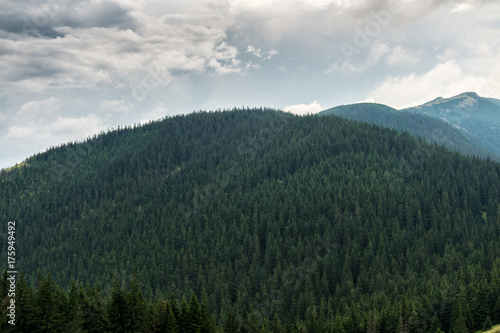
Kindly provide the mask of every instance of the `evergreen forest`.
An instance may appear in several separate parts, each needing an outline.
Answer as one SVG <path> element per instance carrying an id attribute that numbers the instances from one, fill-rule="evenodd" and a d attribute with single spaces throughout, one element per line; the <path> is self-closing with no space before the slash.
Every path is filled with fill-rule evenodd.
<path id="1" fill-rule="evenodd" d="M 227 111 L 197 112 L 101 133 L 82 142 L 67 143 L 31 157 L 18 166 L 0 172 L 0 262 L 7 263 L 7 221 L 16 221 L 16 254 L 18 274 L 16 293 L 16 326 L 7 324 L 8 284 L 6 271 L 0 279 L 1 332 L 392 332 L 477 332 L 500 323 L 500 164 L 488 158 L 466 156 L 403 131 L 345 119 L 334 115 L 298 116 L 267 108 L 241 109 Z"/>

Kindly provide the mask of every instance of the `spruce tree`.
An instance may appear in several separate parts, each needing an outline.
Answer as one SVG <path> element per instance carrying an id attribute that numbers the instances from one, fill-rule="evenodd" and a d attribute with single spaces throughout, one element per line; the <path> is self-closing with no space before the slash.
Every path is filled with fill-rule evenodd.
<path id="1" fill-rule="evenodd" d="M 93 288 L 87 287 L 85 298 L 86 298 L 86 302 L 84 302 L 83 313 L 84 311 L 84 321 L 83 328 L 89 333 L 94 333 L 105 332 L 110 325 L 108 317 L 107 308 L 102 296 L 102 293 L 99 287 Z"/>
<path id="2" fill-rule="evenodd" d="M 138 283 L 136 274 L 134 273 L 129 287 L 129 291 L 126 297 L 127 311 L 127 331 L 132 332 L 136 332 L 138 333 L 143 331 L 145 327 L 146 303 L 144 299 Z"/>
<path id="3" fill-rule="evenodd" d="M 44 280 L 43 278 L 39 279 L 39 284 L 35 296 L 35 319 L 39 332 L 53 332 L 62 331 L 66 321 L 64 315 L 65 305 L 65 296 L 55 284 L 50 273 Z"/>
<path id="4" fill-rule="evenodd" d="M 36 331 L 35 312 L 35 299 L 33 290 L 27 283 L 25 277 L 22 272 L 20 275 L 19 281 L 16 287 L 16 323 L 14 331 L 17 332 L 32 332 Z"/>
<path id="5" fill-rule="evenodd" d="M 128 313 L 128 309 L 127 298 L 125 294 L 121 288 L 118 281 L 115 279 L 113 282 L 113 287 L 111 293 L 109 302 L 107 308 L 107 314 L 109 325 L 109 330 L 118 333 L 123 333 L 128 332 L 127 327 L 127 323 L 129 319 Z"/>
<path id="6" fill-rule="evenodd" d="M 482 330 L 485 331 L 490 330 L 492 327 L 493 326 L 492 323 L 490 316 L 487 316 L 483 325 L 483 326 Z"/>
<path id="7" fill-rule="evenodd" d="M 238 333 L 239 327 L 239 325 L 235 314 L 231 309 L 227 314 L 224 326 L 224 333 Z"/>

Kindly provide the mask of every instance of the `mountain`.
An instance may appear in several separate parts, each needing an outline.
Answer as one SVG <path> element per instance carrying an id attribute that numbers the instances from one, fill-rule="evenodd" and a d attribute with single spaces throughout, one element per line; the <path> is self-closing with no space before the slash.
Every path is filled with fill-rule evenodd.
<path id="1" fill-rule="evenodd" d="M 88 323 L 99 323 L 101 330 L 135 332 L 141 330 L 115 326 L 142 317 L 142 331 L 161 332 L 174 323 L 180 332 L 200 331 L 201 318 L 208 318 L 208 307 L 214 316 L 216 331 L 277 332 L 394 332 L 477 331 L 487 322 L 500 323 L 500 164 L 490 160 L 464 156 L 400 131 L 343 119 L 337 116 L 297 116 L 264 108 L 214 112 L 200 112 L 103 133 L 80 143 L 69 143 L 28 158 L 22 166 L 0 173 L 0 219 L 4 227 L 0 243 L 0 261 L 7 262 L 7 221 L 16 221 L 16 266 L 27 278 L 18 282 L 24 306 L 17 308 L 16 319 L 30 331 L 68 331 L 89 330 Z M 0 278 L 1 318 L 8 318 L 7 274 Z M 22 331 L 19 325 L 14 328 L 0 321 L 0 332 Z M 201 306 L 193 295 L 206 295 Z"/>
<path id="2" fill-rule="evenodd" d="M 491 98 L 484 98 L 472 92 L 468 92 L 449 98 L 444 98 L 440 97 L 422 105 L 402 110 L 419 114 L 427 115 L 441 120 L 462 131 L 470 140 L 498 156 L 500 155 L 500 100 Z"/>
<path id="3" fill-rule="evenodd" d="M 398 130 L 404 130 L 415 136 L 421 137 L 425 139 L 429 142 L 435 142 L 448 148 L 448 149 L 455 150 L 467 155 L 476 155 L 485 158 L 489 156 L 496 160 L 500 160 L 500 156 L 488 149 L 489 146 L 484 147 L 479 143 L 475 143 L 469 138 L 465 132 L 439 119 L 435 119 L 429 115 L 417 113 L 410 110 L 406 111 L 400 111 L 385 105 L 373 103 L 359 103 L 355 104 L 338 106 L 321 112 L 318 115 L 337 115 L 345 118 L 384 126 Z"/>

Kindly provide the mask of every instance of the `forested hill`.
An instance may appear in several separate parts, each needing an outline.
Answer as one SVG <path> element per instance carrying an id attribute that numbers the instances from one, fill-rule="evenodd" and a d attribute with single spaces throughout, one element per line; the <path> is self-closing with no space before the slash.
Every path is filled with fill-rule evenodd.
<path id="1" fill-rule="evenodd" d="M 320 115 L 337 115 L 345 118 L 384 126 L 395 129 L 408 131 L 412 135 L 424 138 L 429 142 L 435 142 L 449 149 L 457 151 L 467 155 L 478 156 L 485 158 L 489 156 L 493 159 L 500 161 L 500 156 L 495 149 L 491 149 L 491 144 L 485 145 L 469 137 L 466 132 L 457 128 L 441 119 L 437 119 L 429 115 L 425 112 L 418 113 L 410 110 L 397 110 L 393 108 L 382 104 L 370 103 L 359 103 L 355 104 L 339 106 L 320 112 Z"/>
<path id="2" fill-rule="evenodd" d="M 484 98 L 473 92 L 466 92 L 450 98 L 445 98 L 439 97 L 422 105 L 402 110 L 403 111 L 427 115 L 441 120 L 461 130 L 470 140 L 500 157 L 500 100 L 492 98 Z"/>
<path id="3" fill-rule="evenodd" d="M 123 128 L 91 138 L 83 143 L 68 144 L 29 158 L 22 167 L 0 172 L 0 220 L 17 222 L 17 265 L 32 286 L 44 286 L 44 280 L 36 278 L 38 270 L 67 291 L 73 280 L 79 285 L 102 286 L 104 295 L 111 293 L 112 280 L 126 288 L 135 269 L 146 299 L 169 299 L 171 292 L 178 298 L 206 294 L 206 301 L 221 328 L 229 319 L 229 331 L 287 332 L 437 332 L 463 332 L 480 330 L 488 320 L 500 323 L 500 163 L 464 156 L 413 137 L 407 133 L 330 116 L 297 116 L 265 108 L 181 115 L 135 128 Z M 100 307 L 84 305 L 83 319 L 72 324 L 83 328 Z M 6 237 L 0 237 L 1 261 L 6 263 Z M 75 300 L 87 305 L 94 292 Z M 33 296 L 42 307 L 43 293 Z M 34 323 L 43 312 L 32 311 Z M 73 319 L 58 316 L 59 324 Z M 173 320 L 185 317 L 176 312 Z"/>

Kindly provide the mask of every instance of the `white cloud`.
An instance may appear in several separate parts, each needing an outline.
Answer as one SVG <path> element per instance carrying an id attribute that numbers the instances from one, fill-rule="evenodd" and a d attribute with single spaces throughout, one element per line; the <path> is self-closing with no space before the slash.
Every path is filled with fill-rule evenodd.
<path id="1" fill-rule="evenodd" d="M 420 75 L 412 74 L 405 76 L 389 77 L 378 87 L 373 90 L 367 97 L 379 103 L 383 103 L 396 108 L 402 108 L 419 105 L 440 96 L 451 96 L 459 94 L 466 91 L 478 91 L 482 86 L 483 82 L 480 78 L 464 74 L 460 66 L 453 61 L 439 64 L 427 72 Z"/>
<path id="2" fill-rule="evenodd" d="M 4 139 L 20 140 L 25 141 L 31 141 L 35 137 L 39 140 L 40 136 L 38 132 L 38 127 L 35 123 L 31 122 L 23 125 L 14 125 L 10 126 Z"/>
<path id="3" fill-rule="evenodd" d="M 370 53 L 369 51 L 368 58 L 367 67 L 371 67 L 379 63 L 382 58 L 389 52 L 389 48 L 387 44 L 379 42 L 375 42 L 371 45 L 370 49 Z"/>
<path id="4" fill-rule="evenodd" d="M 144 114 L 142 120 L 141 118 L 140 124 L 144 124 L 147 123 L 152 120 L 157 120 L 165 117 L 169 114 L 169 110 L 162 104 L 164 103 L 159 103 L 156 107 L 147 113 Z"/>
<path id="5" fill-rule="evenodd" d="M 259 48 L 252 45 L 248 45 L 247 48 L 246 52 L 249 53 L 250 53 L 259 58 L 269 60 L 274 56 L 278 54 L 279 53 L 278 51 L 274 49 L 270 49 L 268 52 L 264 52 Z"/>
<path id="6" fill-rule="evenodd" d="M 99 108 L 104 111 L 107 112 L 112 112 L 117 113 L 130 111 L 131 106 L 126 103 L 126 101 L 122 100 L 103 100 L 99 102 Z"/>
<path id="7" fill-rule="evenodd" d="M 39 101 L 31 101 L 23 104 L 17 113 L 18 116 L 29 117 L 27 118 L 36 116 L 40 113 L 50 114 L 60 109 L 61 108 L 61 104 L 58 98 L 53 96 L 47 99 Z"/>
<path id="8" fill-rule="evenodd" d="M 2 155 L 0 169 L 10 166 L 23 161 L 29 156 L 36 153 L 44 151 L 51 146 L 70 141 L 77 141 L 85 139 L 89 136 L 97 133 L 108 128 L 100 118 L 95 113 L 80 117 L 58 117 L 52 121 L 46 121 L 40 120 L 14 124 L 9 126 L 5 135 L 0 136 L 0 145 L 2 148 Z"/>
<path id="9" fill-rule="evenodd" d="M 368 52 L 362 61 L 355 61 L 350 57 L 346 60 L 340 66 L 338 62 L 336 62 L 329 67 L 324 73 L 328 74 L 338 70 L 345 72 L 362 72 L 367 70 L 375 66 L 381 62 L 386 56 L 390 51 L 389 46 L 385 43 L 379 41 L 375 41 L 367 48 Z M 358 49 L 358 53 L 362 51 Z"/>
<path id="10" fill-rule="evenodd" d="M 465 2 L 467 3 L 462 3 L 456 4 L 453 10 L 452 11 L 453 13 L 457 13 L 461 14 L 469 12 L 473 10 L 474 8 L 473 4 L 469 2 Z"/>
<path id="11" fill-rule="evenodd" d="M 419 57 L 413 52 L 400 46 L 395 46 L 392 50 L 390 54 L 388 55 L 386 60 L 388 65 L 393 66 L 401 64 L 413 64 L 418 62 L 419 61 Z"/>
<path id="12" fill-rule="evenodd" d="M 95 114 L 92 113 L 82 117 L 57 117 L 56 121 L 51 124 L 47 127 L 48 132 L 58 136 L 60 135 L 64 135 L 73 139 L 83 139 L 90 135 L 94 133 L 98 133 L 104 126 L 103 121 Z"/>
<path id="13" fill-rule="evenodd" d="M 19 123 L 14 124 L 9 127 L 6 137 L 11 139 L 20 140 L 27 142 L 36 142 L 40 140 L 59 138 L 62 142 L 70 140 L 76 140 L 83 139 L 92 134 L 97 133 L 105 127 L 103 120 L 96 115 L 92 113 L 85 116 L 79 117 L 66 117 L 58 116 L 55 120 L 49 121 L 42 118 L 32 121 L 21 123 L 22 119 L 18 119 Z"/>
<path id="14" fill-rule="evenodd" d="M 321 111 L 326 109 L 325 106 L 321 105 L 318 101 L 315 101 L 309 104 L 303 104 L 291 105 L 284 108 L 284 111 L 299 115 L 312 114 L 317 113 Z"/>

